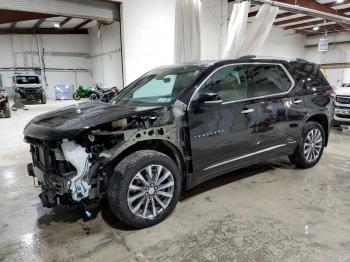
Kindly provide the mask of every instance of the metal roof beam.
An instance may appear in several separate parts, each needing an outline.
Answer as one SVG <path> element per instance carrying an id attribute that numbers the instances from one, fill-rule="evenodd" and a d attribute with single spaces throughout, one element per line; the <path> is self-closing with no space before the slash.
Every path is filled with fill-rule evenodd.
<path id="1" fill-rule="evenodd" d="M 277 6 L 282 10 L 290 12 L 298 13 L 303 14 L 314 17 L 317 17 L 337 22 L 345 29 L 350 29 L 350 17 L 345 14 L 339 10 L 335 10 L 330 7 L 324 5 L 314 1 L 306 0 L 298 0 L 298 5 L 295 5 L 295 0 L 280 0 L 276 1 L 268 0 L 252 0 L 253 3 L 262 5 L 263 4 L 269 4 Z"/>
<path id="2" fill-rule="evenodd" d="M 88 34 L 88 30 L 86 29 L 80 29 L 52 28 L 39 28 L 35 29 L 31 28 L 0 28 L 0 34 Z"/>

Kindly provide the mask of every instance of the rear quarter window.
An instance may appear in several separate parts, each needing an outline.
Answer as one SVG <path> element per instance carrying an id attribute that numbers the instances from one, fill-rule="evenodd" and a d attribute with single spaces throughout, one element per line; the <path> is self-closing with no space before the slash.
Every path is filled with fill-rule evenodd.
<path id="1" fill-rule="evenodd" d="M 296 63 L 291 63 L 291 64 L 294 69 L 294 71 L 297 76 L 298 80 L 303 82 L 306 87 L 310 88 L 323 89 L 325 88 L 330 89 L 331 87 L 330 85 L 321 71 L 317 65 L 312 63 L 302 62 L 294 62 Z"/>

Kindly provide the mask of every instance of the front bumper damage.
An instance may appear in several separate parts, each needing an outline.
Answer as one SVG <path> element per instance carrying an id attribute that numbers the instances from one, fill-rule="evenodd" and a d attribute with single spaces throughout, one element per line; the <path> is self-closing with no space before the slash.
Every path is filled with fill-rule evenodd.
<path id="1" fill-rule="evenodd" d="M 35 177 L 43 192 L 39 195 L 44 207 L 52 208 L 59 203 L 66 204 L 74 204 L 79 202 L 84 199 L 94 198 L 91 182 L 93 176 L 97 169 L 92 167 L 88 154 L 85 149 L 74 141 L 63 140 L 61 144 L 47 142 L 30 140 L 28 141 L 31 145 L 31 151 L 33 163 L 28 164 L 27 170 L 29 176 Z"/>

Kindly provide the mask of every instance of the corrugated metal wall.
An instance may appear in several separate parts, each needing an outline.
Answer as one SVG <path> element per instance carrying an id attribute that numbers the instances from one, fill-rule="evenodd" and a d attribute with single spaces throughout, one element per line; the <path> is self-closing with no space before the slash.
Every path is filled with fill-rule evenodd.
<path id="1" fill-rule="evenodd" d="M 44 13 L 52 14 L 62 16 L 69 16 L 76 17 L 93 19 L 95 20 L 112 21 L 120 20 L 119 11 L 119 7 L 117 3 L 112 3 L 100 1 L 86 0 L 76 0 L 72 1 L 62 0 L 0 0 L 0 9 L 14 10 L 21 11 Z"/>

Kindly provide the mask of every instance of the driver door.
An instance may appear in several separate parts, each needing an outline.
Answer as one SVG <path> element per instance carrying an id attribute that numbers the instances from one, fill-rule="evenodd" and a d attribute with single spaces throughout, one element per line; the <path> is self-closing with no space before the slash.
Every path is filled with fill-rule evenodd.
<path id="1" fill-rule="evenodd" d="M 256 117 L 257 105 L 250 99 L 253 95 L 255 86 L 249 79 L 245 65 L 236 64 L 223 67 L 214 72 L 202 85 L 192 100 L 188 114 L 188 119 L 191 145 L 193 166 L 195 173 L 194 183 L 199 182 L 246 164 L 250 157 L 244 157 L 253 152 L 256 147 Z M 211 94 L 216 93 L 223 102 L 217 101 L 200 102 L 202 94 Z"/>

